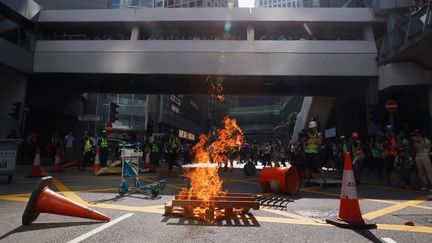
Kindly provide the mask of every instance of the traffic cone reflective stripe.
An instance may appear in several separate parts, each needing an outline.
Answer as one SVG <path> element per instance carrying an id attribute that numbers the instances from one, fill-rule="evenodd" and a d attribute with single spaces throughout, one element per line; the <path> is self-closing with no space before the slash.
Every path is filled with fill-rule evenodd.
<path id="1" fill-rule="evenodd" d="M 156 172 L 156 166 L 155 168 L 154 164 L 150 163 L 150 153 L 146 153 L 144 163 L 144 167 L 146 170 L 147 168 L 149 172 Z"/>
<path id="2" fill-rule="evenodd" d="M 58 194 L 47 187 L 46 187 L 41 194 L 36 204 L 35 209 L 38 212 L 42 212 L 61 215 L 76 217 L 92 219 L 104 221 L 109 221 L 108 217 L 93 210 L 83 205 L 78 203 Z"/>
<path id="3" fill-rule="evenodd" d="M 22 217 L 22 223 L 25 225 L 29 225 L 37 218 L 40 213 L 49 213 L 61 215 L 69 216 L 92 219 L 104 221 L 109 222 L 110 218 L 86 206 L 73 201 L 51 190 L 49 187 L 52 183 L 53 178 L 51 176 L 42 178 L 35 190 L 33 191 Z"/>
<path id="4" fill-rule="evenodd" d="M 40 150 L 41 149 L 37 148 L 34 160 L 30 177 L 42 177 L 41 167 L 40 164 L 41 164 L 40 159 Z"/>
<path id="5" fill-rule="evenodd" d="M 61 156 L 61 152 L 59 148 L 58 148 L 56 152 L 54 164 L 54 170 L 57 171 L 61 171 L 61 160 L 60 162 Z"/>
<path id="6" fill-rule="evenodd" d="M 99 149 L 96 150 L 95 160 L 93 166 L 93 173 L 95 174 L 101 169 L 100 162 Z"/>
<path id="7" fill-rule="evenodd" d="M 335 220 L 331 219 L 326 219 L 326 222 L 340 227 L 347 228 L 359 228 L 369 229 L 377 227 L 375 223 L 365 223 L 361 213 L 356 189 L 356 185 L 352 168 L 351 154 L 348 152 L 345 153 L 344 167 L 340 200 L 339 212 L 337 217 Z"/>
<path id="8" fill-rule="evenodd" d="M 348 151 L 345 155 L 344 169 L 343 174 L 340 205 L 338 219 L 348 222 L 363 223 L 364 221 L 362 217 L 358 201 L 357 193 L 356 189 L 356 185 L 352 168 L 351 156 Z"/>

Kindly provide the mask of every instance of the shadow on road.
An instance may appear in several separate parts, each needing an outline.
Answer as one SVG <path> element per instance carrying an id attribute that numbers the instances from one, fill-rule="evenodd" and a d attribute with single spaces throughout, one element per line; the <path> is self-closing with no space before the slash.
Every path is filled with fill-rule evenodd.
<path id="1" fill-rule="evenodd" d="M 374 243 L 381 243 L 382 241 L 378 238 L 369 230 L 360 230 L 356 229 L 358 230 L 352 230 L 355 232 Z"/>
<path id="2" fill-rule="evenodd" d="M 0 237 L 0 241 L 4 239 L 13 234 L 18 233 L 32 231 L 57 228 L 87 225 L 100 224 L 105 222 L 60 222 L 58 223 L 34 223 L 30 225 L 22 225 L 7 233 L 1 236 Z"/>
<path id="3" fill-rule="evenodd" d="M 172 225 L 195 226 L 213 226 L 236 227 L 259 227 L 261 226 L 258 221 L 253 214 L 249 213 L 248 214 L 242 215 L 238 218 L 234 218 L 222 219 L 218 220 L 214 223 L 208 223 L 203 220 L 193 218 L 176 216 L 164 216 L 161 222 L 163 223 L 167 223 L 167 225 Z"/>

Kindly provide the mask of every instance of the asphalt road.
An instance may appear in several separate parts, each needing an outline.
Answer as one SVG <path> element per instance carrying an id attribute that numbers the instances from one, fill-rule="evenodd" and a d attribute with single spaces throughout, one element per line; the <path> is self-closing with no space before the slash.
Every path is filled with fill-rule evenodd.
<path id="1" fill-rule="evenodd" d="M 340 188 L 336 186 L 323 189 L 316 187 L 304 187 L 299 194 L 291 197 L 294 201 L 289 203 L 285 209 L 262 207 L 240 218 L 222 220 L 213 225 L 197 220 L 181 217 L 164 216 L 164 204 L 172 200 L 174 196 L 188 182 L 173 175 L 169 175 L 162 169 L 161 174 L 143 174 L 142 179 L 145 183 L 166 179 L 168 184 L 158 200 L 152 200 L 140 192 L 121 197 L 117 194 L 120 181 L 119 175 L 95 176 L 87 172 L 79 172 L 74 168 L 61 172 L 53 172 L 46 168 L 44 172 L 56 178 L 52 189 L 75 201 L 82 203 L 112 218 L 111 224 L 85 219 L 42 213 L 32 225 L 26 226 L 21 225 L 21 218 L 29 196 L 39 179 L 25 177 L 30 171 L 30 167 L 18 167 L 12 184 L 7 184 L 6 177 L 0 177 L 0 242 L 69 242 L 73 240 L 77 242 L 372 242 L 432 242 L 432 223 L 426 220 L 432 218 L 432 201 L 427 201 L 425 192 L 416 191 L 405 191 L 396 187 L 386 187 L 374 181 L 368 181 L 363 185 L 357 187 L 363 217 L 377 222 L 377 229 L 367 230 L 354 230 L 337 228 L 322 221 L 338 214 Z M 241 169 L 237 169 L 233 172 L 220 172 L 225 188 L 230 192 L 262 193 L 257 176 L 249 177 L 244 176 Z M 404 226 L 406 220 L 412 220 L 416 226 Z"/>

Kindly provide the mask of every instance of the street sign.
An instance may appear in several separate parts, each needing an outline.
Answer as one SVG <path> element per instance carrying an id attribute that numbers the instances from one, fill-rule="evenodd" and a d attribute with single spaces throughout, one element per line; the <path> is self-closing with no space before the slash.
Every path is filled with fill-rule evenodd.
<path id="1" fill-rule="evenodd" d="M 101 117 L 98 115 L 79 115 L 78 117 L 78 121 L 95 122 L 97 122 L 101 120 Z"/>
<path id="2" fill-rule="evenodd" d="M 112 124 L 109 120 L 106 124 L 105 128 L 106 132 L 106 133 L 109 137 L 112 133 L 113 127 L 112 128 Z"/>
<path id="3" fill-rule="evenodd" d="M 394 100 L 387 100 L 385 103 L 385 108 L 389 113 L 393 113 L 397 111 L 398 109 L 398 105 L 396 101 Z"/>

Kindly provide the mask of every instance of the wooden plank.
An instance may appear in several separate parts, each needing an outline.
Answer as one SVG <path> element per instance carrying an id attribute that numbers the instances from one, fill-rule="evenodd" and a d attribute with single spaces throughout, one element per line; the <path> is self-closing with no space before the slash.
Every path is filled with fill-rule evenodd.
<path id="1" fill-rule="evenodd" d="M 226 193 L 220 192 L 219 195 L 222 196 L 227 196 L 244 197 L 253 197 L 251 193 Z M 178 194 L 179 196 L 186 195 L 190 195 L 190 193 L 182 191 Z"/>
<path id="2" fill-rule="evenodd" d="M 218 197 L 213 197 L 209 200 L 216 201 L 255 201 L 255 198 L 253 197 L 244 197 L 226 196 L 216 196 Z M 188 198 L 189 197 L 185 195 L 183 196 L 175 196 L 175 199 L 178 200 L 188 200 Z M 193 196 L 190 198 L 189 199 L 192 200 L 197 200 L 197 197 Z"/>
<path id="3" fill-rule="evenodd" d="M 101 175 L 114 174 L 121 174 L 121 169 L 123 168 L 117 167 L 105 167 L 101 168 L 97 173 L 94 174 L 97 176 Z"/>
<path id="4" fill-rule="evenodd" d="M 259 210 L 259 202 L 255 201 L 215 201 L 211 203 L 213 204 L 212 205 L 217 208 L 251 208 L 257 210 Z M 203 204 L 203 200 L 173 200 L 172 203 L 173 206 L 188 207 L 199 207 Z"/>

